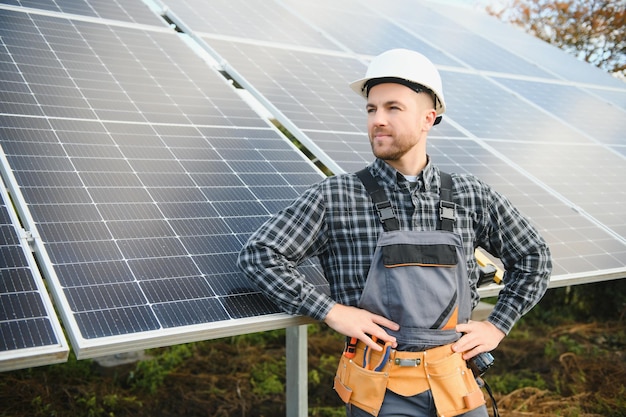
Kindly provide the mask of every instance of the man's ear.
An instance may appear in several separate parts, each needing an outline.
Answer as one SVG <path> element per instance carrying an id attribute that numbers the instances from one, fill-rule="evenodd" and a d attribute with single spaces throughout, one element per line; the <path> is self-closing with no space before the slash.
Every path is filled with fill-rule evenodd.
<path id="1" fill-rule="evenodd" d="M 430 109 L 430 110 L 425 111 L 424 116 L 425 120 L 424 121 L 424 130 L 428 131 L 434 126 L 437 115 L 435 110 L 434 109 Z"/>

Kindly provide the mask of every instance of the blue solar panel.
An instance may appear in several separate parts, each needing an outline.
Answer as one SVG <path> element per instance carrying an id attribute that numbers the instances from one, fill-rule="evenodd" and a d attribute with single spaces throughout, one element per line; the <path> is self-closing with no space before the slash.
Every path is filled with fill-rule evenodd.
<path id="1" fill-rule="evenodd" d="M 626 233 L 621 212 L 624 205 L 626 90 L 623 84 L 563 54 L 554 59 L 556 49 L 468 10 L 462 13 L 421 2 L 394 1 L 383 8 L 373 0 L 267 2 L 182 0 L 110 2 L 103 0 L 15 2 L 0 3 L 0 142 L 6 158 L 3 176 L 11 181 L 24 229 L 33 233 L 35 254 L 79 358 L 274 328 L 301 322 L 283 315 L 242 276 L 234 262 L 242 244 L 259 225 L 323 175 L 241 96 L 219 71 L 244 87 L 266 107 L 269 117 L 281 123 L 322 162 L 337 172 L 358 170 L 373 159 L 365 127 L 364 101 L 350 90 L 347 83 L 362 76 L 370 57 L 392 47 L 417 49 L 429 56 L 442 72 L 448 112 L 430 134 L 429 154 L 443 170 L 474 173 L 511 198 L 547 238 L 555 259 L 554 277 L 601 274 L 609 270 L 626 275 Z M 37 365 L 68 357 L 61 333 L 55 331 L 46 296 L 14 218 L 0 226 L 8 244 L 0 246 L 3 263 L 2 340 L 6 353 L 23 355 L 10 366 L 24 366 L 31 345 L 52 346 L 61 354 L 38 354 Z M 314 261 L 299 267 L 309 281 L 325 289 L 328 285 Z M 157 15 L 163 13 L 187 34 L 181 35 Z M 8 331 L 21 334 L 23 339 L 6 338 Z"/>
<path id="2" fill-rule="evenodd" d="M 4 184 L 0 179 L 0 236 L 2 243 L 0 249 L 0 336 L 0 371 L 66 361 L 69 349 L 41 277 L 33 259 L 26 239 L 22 233 Z"/>
<path id="3" fill-rule="evenodd" d="M 72 14 L 88 17 L 116 20 L 138 24 L 157 25 L 162 26 L 166 23 L 155 14 L 151 12 L 147 5 L 140 0 L 124 0 L 124 3 L 108 0 L 4 0 L 0 3 L 34 9 L 38 9 L 42 11 Z"/>
<path id="4" fill-rule="evenodd" d="M 624 144 L 624 133 L 626 129 L 626 119 L 624 115 L 626 104 L 621 108 L 607 100 L 605 96 L 606 91 L 591 90 L 572 83 L 567 85 L 539 83 L 525 80 L 501 79 L 500 83 L 533 103 L 537 103 L 551 115 L 558 117 L 558 123 L 568 126 L 577 131 L 576 136 L 581 135 L 587 138 L 584 142 L 597 142 L 597 144 L 613 145 Z M 549 126 L 543 126 L 544 130 L 549 130 Z M 566 138 L 563 142 L 572 142 Z"/>
<path id="5" fill-rule="evenodd" d="M 333 43 L 317 30 L 309 26 L 299 17 L 290 12 L 277 2 L 252 2 L 245 0 L 215 0 L 208 2 L 201 0 L 176 0 L 174 1 L 160 1 L 164 6 L 164 11 L 170 15 L 175 14 L 175 20 L 183 23 L 185 27 L 200 32 L 243 38 L 256 39 L 266 42 L 276 42 L 315 48 L 338 48 Z"/>
<path id="6" fill-rule="evenodd" d="M 626 201 L 626 195 L 618 184 L 626 175 L 626 165 L 619 147 L 624 145 L 624 111 L 612 104 L 626 95 L 626 89 L 610 90 L 618 99 L 606 100 L 597 90 L 591 93 L 588 85 L 566 82 L 554 74 L 484 38 L 427 8 L 389 7 L 378 17 L 369 6 L 351 14 L 349 9 L 324 1 L 311 4 L 288 2 L 289 8 L 296 11 L 338 44 L 349 45 L 355 52 L 372 53 L 391 47 L 411 47 L 429 52 L 434 45 L 441 46 L 432 58 L 441 68 L 447 107 L 443 123 L 431 131 L 431 156 L 436 163 L 451 170 L 475 173 L 507 195 L 520 196 L 517 202 L 547 236 L 551 245 L 570 248 L 569 252 L 555 251 L 555 276 L 626 268 L 626 236 L 619 213 Z M 337 164 L 340 171 L 356 171 L 372 159 L 365 130 L 364 101 L 347 88 L 348 82 L 361 76 L 366 69 L 362 57 L 347 52 L 313 51 L 290 45 L 259 45 L 255 39 L 226 39 L 200 32 L 210 51 L 231 67 L 241 83 L 252 86 L 259 98 L 275 106 L 279 114 L 295 126 L 295 134 L 304 144 L 309 144 L 320 159 Z M 573 236 L 565 232 L 548 216 L 540 215 L 535 208 L 540 201 L 548 201 L 559 207 L 560 219 L 569 229 L 588 230 L 586 234 Z M 429 28 L 440 23 L 472 40 L 466 47 L 450 46 L 453 36 L 426 36 Z M 391 26 L 387 31 L 404 33 L 392 42 L 381 36 L 372 36 L 368 43 L 352 36 L 358 29 Z M 439 159 L 438 146 L 443 143 L 466 150 L 449 161 Z M 590 257 L 587 262 L 573 262 L 571 254 L 574 247 Z M 338 15 L 350 22 L 346 31 L 333 24 Z M 424 23 L 424 27 L 408 29 L 407 21 Z M 610 173 L 598 170 L 597 166 L 607 166 Z M 406 42 L 408 32 L 414 41 Z M 617 152 L 606 145 L 617 146 Z M 175 11 L 176 2 L 169 2 Z M 488 53 L 473 53 L 477 49 Z"/>
<path id="7" fill-rule="evenodd" d="M 132 350 L 149 338 L 154 347 L 169 343 L 162 340 L 210 337 L 213 322 L 232 322 L 242 318 L 275 315 L 280 311 L 251 287 L 236 267 L 236 257 L 247 236 L 273 212 L 283 207 L 308 185 L 322 178 L 318 170 L 236 94 L 228 82 L 182 42 L 174 30 L 124 27 L 8 10 L 0 10 L 0 14 L 15 24 L 0 28 L 4 61 L 21 74 L 22 81 L 0 77 L 0 89 L 22 91 L 22 95 L 2 97 L 5 113 L 0 124 L 0 140 L 9 166 L 34 222 L 29 225 L 42 239 L 42 263 L 50 262 L 49 279 L 79 358 L 107 354 L 111 349 Z M 322 287 L 327 285 L 313 264 L 305 272 Z M 190 327 L 203 325 L 202 336 L 189 336 Z M 76 39 L 77 49 L 70 53 L 66 39 Z M 37 52 L 43 59 L 30 59 Z M 125 335 L 123 343 L 114 338 Z M 226 292 L 224 281 L 231 282 Z"/>

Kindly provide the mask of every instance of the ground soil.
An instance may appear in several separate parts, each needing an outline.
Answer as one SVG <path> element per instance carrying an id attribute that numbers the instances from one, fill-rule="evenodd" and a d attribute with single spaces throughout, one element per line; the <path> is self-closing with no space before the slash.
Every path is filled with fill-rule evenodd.
<path id="1" fill-rule="evenodd" d="M 105 368 L 92 361 L 82 361 L 0 373 L 0 416 L 24 417 L 43 416 L 100 416 L 169 417 L 230 416 L 253 417 L 285 416 L 285 398 L 280 389 L 272 393 L 272 388 L 284 388 L 284 335 L 277 333 L 268 338 L 228 338 L 189 345 L 189 356 L 166 375 L 153 374 L 153 387 L 137 386 L 138 373 L 148 373 L 137 369 L 136 364 Z M 513 417 L 542 416 L 587 417 L 626 416 L 626 357 L 624 351 L 626 344 L 626 326 L 623 319 L 609 322 L 565 323 L 557 325 L 532 326 L 518 325 L 494 353 L 496 361 L 485 377 L 492 387 L 502 416 Z M 318 325 L 309 335 L 309 401 L 311 417 L 341 416 L 341 403 L 331 387 L 337 356 L 343 346 L 342 339 Z M 153 357 L 158 357 L 163 352 L 157 350 L 148 352 Z M 167 356 L 163 356 L 159 366 L 167 367 Z M 274 385 L 264 383 L 273 374 Z"/>

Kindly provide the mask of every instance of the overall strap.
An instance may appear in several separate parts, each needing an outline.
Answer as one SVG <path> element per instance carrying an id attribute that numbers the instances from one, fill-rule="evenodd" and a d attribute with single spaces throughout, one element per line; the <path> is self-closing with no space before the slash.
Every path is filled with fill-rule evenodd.
<path id="1" fill-rule="evenodd" d="M 394 216 L 393 208 L 383 188 L 378 183 L 367 168 L 367 167 L 355 173 L 365 187 L 368 192 L 385 231 L 399 230 L 399 220 Z M 452 178 L 450 174 L 444 172 L 440 172 L 441 182 L 441 189 L 439 207 L 439 216 L 440 222 L 437 229 L 453 232 L 453 228 L 456 218 L 456 205 L 453 201 Z"/>
<path id="2" fill-rule="evenodd" d="M 444 172 L 440 172 L 441 186 L 439 208 L 440 229 L 451 232 L 453 231 L 453 227 L 456 219 L 456 205 L 454 202 L 452 187 L 453 187 L 451 174 Z"/>
<path id="3" fill-rule="evenodd" d="M 356 173 L 368 192 L 372 200 L 377 213 L 385 231 L 399 230 L 399 220 L 394 216 L 393 208 L 383 188 L 378 183 L 366 167 Z"/>

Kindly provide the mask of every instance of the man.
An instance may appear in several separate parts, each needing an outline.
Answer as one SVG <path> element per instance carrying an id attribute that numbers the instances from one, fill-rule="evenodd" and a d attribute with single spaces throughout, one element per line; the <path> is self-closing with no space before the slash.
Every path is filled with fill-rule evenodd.
<path id="1" fill-rule="evenodd" d="M 365 171 L 334 176 L 312 186 L 285 209 L 273 216 L 252 235 L 240 253 L 239 264 L 251 280 L 287 313 L 306 315 L 325 322 L 328 326 L 358 343 L 347 346 L 338 369 L 335 388 L 347 405 L 348 416 L 429 416 L 442 415 L 487 416 L 485 401 L 464 361 L 496 348 L 518 319 L 538 302 L 546 290 L 551 268 L 549 249 L 537 232 L 508 200 L 472 175 L 451 174 L 451 186 L 442 187 L 443 174 L 433 165 L 426 151 L 427 135 L 446 110 L 439 72 L 425 56 L 411 50 L 393 49 L 373 58 L 365 77 L 350 86 L 366 99 L 368 135 L 375 160 Z M 501 259 L 505 268 L 504 287 L 493 310 L 485 321 L 469 321 L 470 310 L 478 303 L 477 285 L 479 273 L 473 250 L 479 246 Z M 296 268 L 305 258 L 317 256 L 330 285 L 330 297 L 306 282 Z M 392 207 L 375 205 L 362 177 L 372 174 L 374 186 L 381 187 Z M 442 193 L 450 187 L 452 204 L 442 206 Z M 442 223 L 452 220 L 453 229 L 442 230 Z"/>

